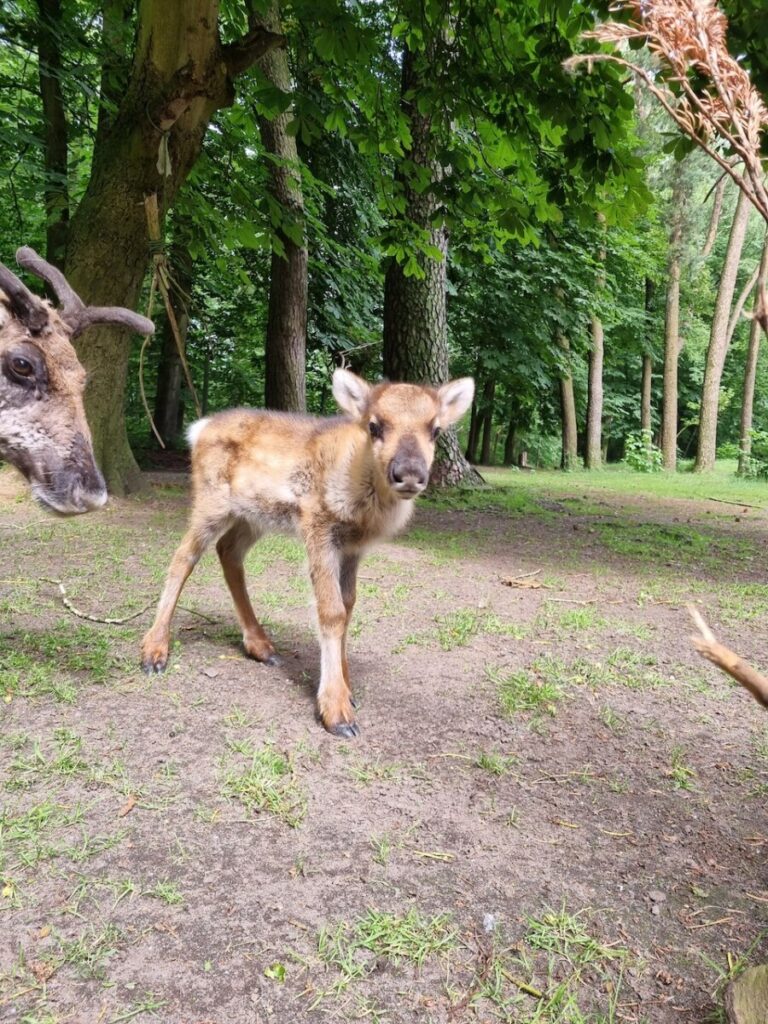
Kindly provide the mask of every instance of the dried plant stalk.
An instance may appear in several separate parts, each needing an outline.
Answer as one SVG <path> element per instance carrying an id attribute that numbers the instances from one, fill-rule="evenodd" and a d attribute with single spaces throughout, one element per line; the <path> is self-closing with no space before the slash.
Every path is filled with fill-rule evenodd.
<path id="1" fill-rule="evenodd" d="M 607 21 L 584 36 L 615 47 L 631 41 L 643 42 L 656 60 L 656 69 L 646 69 L 617 51 L 575 55 L 566 62 L 566 68 L 604 60 L 631 70 L 658 101 L 681 131 L 705 151 L 742 190 L 768 224 L 768 193 L 761 151 L 761 137 L 768 127 L 768 108 L 743 67 L 730 54 L 727 47 L 727 19 L 714 0 L 620 0 L 611 7 L 615 13 L 629 13 L 628 23 Z M 768 297 L 763 284 L 754 315 L 768 334 Z"/>
<path id="2" fill-rule="evenodd" d="M 688 604 L 687 609 L 700 633 L 690 639 L 699 653 L 733 678 L 748 690 L 759 703 L 768 709 L 768 679 L 746 662 L 737 654 L 718 642 L 700 613 L 694 606 Z"/>

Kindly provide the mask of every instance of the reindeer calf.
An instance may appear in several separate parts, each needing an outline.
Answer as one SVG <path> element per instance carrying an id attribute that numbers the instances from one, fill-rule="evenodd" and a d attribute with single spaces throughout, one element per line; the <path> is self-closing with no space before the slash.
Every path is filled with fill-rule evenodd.
<path id="1" fill-rule="evenodd" d="M 355 600 L 357 571 L 361 555 L 374 542 L 401 530 L 413 511 L 413 499 L 427 487 L 438 432 L 458 421 L 472 402 L 475 382 L 466 377 L 437 388 L 385 383 L 372 387 L 349 371 L 335 370 L 332 392 L 345 417 L 322 419 L 263 411 L 231 410 L 199 421 L 191 426 L 193 502 L 189 528 L 173 558 L 152 627 L 142 641 L 142 666 L 146 672 L 161 672 L 167 664 L 172 615 L 185 582 L 206 547 L 214 541 L 243 633 L 245 653 L 266 664 L 278 664 L 274 646 L 257 620 L 247 593 L 243 565 L 246 552 L 266 530 L 296 531 L 305 543 L 316 603 L 321 653 L 321 674 L 317 698 L 318 713 L 326 730 L 342 737 L 357 736 L 346 651 L 347 632 Z"/>

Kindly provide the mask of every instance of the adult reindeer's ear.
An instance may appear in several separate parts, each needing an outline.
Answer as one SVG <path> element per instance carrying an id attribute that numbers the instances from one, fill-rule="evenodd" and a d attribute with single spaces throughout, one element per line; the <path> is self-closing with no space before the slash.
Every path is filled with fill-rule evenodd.
<path id="1" fill-rule="evenodd" d="M 371 389 L 365 381 L 348 370 L 339 368 L 334 371 L 333 380 L 333 395 L 338 405 L 342 411 L 355 418 L 362 417 L 366 409 Z"/>
<path id="2" fill-rule="evenodd" d="M 475 386 L 473 378 L 467 377 L 452 381 L 439 388 L 438 397 L 440 404 L 440 425 L 444 427 L 451 425 L 460 419 L 471 405 L 474 395 Z"/>

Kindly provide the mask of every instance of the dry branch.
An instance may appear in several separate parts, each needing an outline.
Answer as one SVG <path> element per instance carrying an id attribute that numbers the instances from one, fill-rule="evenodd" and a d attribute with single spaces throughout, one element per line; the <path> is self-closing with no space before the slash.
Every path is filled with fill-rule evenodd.
<path id="1" fill-rule="evenodd" d="M 700 633 L 690 639 L 699 653 L 733 678 L 750 692 L 760 704 L 768 709 L 768 679 L 746 662 L 737 654 L 717 641 L 714 635 L 698 610 L 693 605 L 686 605 L 689 613 Z"/>

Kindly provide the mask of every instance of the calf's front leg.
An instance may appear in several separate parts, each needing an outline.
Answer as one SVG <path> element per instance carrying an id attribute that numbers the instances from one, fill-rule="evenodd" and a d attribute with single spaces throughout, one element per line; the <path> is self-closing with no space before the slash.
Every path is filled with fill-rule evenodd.
<path id="1" fill-rule="evenodd" d="M 141 650 L 141 666 L 145 673 L 162 673 L 166 667 L 169 653 L 171 620 L 180 595 L 186 581 L 206 548 L 224 528 L 217 523 L 204 522 L 193 524 L 183 538 L 173 557 L 158 605 L 154 622 L 143 638 Z"/>
<path id="2" fill-rule="evenodd" d="M 359 728 L 356 724 L 345 669 L 346 661 L 344 648 L 348 617 L 341 585 L 342 555 L 329 538 L 309 534 L 306 539 L 310 573 L 315 596 L 321 654 L 321 672 L 317 698 L 318 714 L 325 728 L 334 735 L 349 738 L 359 735 Z"/>

